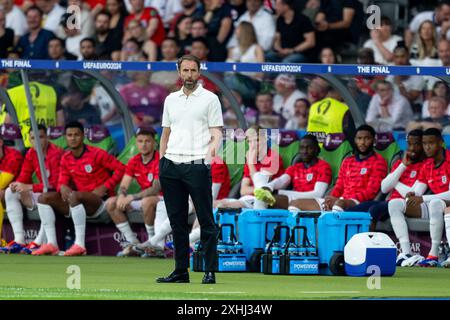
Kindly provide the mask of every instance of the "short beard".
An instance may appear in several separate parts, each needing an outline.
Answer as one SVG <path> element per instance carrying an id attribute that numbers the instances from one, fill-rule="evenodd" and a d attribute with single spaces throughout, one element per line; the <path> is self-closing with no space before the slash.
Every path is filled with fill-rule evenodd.
<path id="1" fill-rule="evenodd" d="M 183 84 L 185 88 L 189 90 L 193 90 L 197 84 L 198 81 L 196 80 L 192 80 L 192 84 L 188 84 L 187 81 L 184 81 Z"/>
<path id="2" fill-rule="evenodd" d="M 356 153 L 359 155 L 366 156 L 373 152 L 373 147 L 369 148 L 366 151 L 362 152 L 358 149 L 356 149 Z"/>

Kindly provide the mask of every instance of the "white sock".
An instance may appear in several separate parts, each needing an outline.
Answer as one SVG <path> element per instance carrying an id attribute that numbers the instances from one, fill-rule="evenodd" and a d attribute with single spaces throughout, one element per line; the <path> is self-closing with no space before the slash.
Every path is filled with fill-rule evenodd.
<path id="1" fill-rule="evenodd" d="M 405 217 L 404 213 L 406 209 L 406 205 L 405 200 L 401 199 L 395 199 L 388 202 L 388 208 L 390 216 L 390 220 L 395 234 L 399 241 L 402 254 L 411 254 L 411 249 L 408 228 Z"/>
<path id="2" fill-rule="evenodd" d="M 333 205 L 332 210 L 334 212 L 343 212 L 344 210 L 343 208 L 337 205 Z"/>
<path id="3" fill-rule="evenodd" d="M 86 212 L 84 206 L 81 204 L 78 205 L 70 208 L 72 219 L 74 223 L 75 235 L 75 241 L 74 243 L 79 246 L 85 248 L 85 240 L 86 218 Z"/>
<path id="4" fill-rule="evenodd" d="M 25 244 L 23 222 L 23 209 L 20 200 L 20 194 L 12 192 L 8 187 L 5 193 L 6 211 L 14 233 L 14 241 L 21 244 Z"/>
<path id="5" fill-rule="evenodd" d="M 437 257 L 439 250 L 439 246 L 442 239 L 444 226 L 444 212 L 446 205 L 444 201 L 439 199 L 435 199 L 430 202 L 428 206 L 430 214 L 430 229 L 431 245 L 431 249 L 429 255 Z"/>
<path id="6" fill-rule="evenodd" d="M 145 224 L 145 227 L 148 235 L 148 239 L 149 239 L 155 235 L 155 229 L 154 225 L 149 225 Z"/>
<path id="7" fill-rule="evenodd" d="M 56 235 L 55 219 L 55 215 L 52 207 L 48 205 L 38 203 L 37 205 L 42 225 L 44 226 L 45 234 L 47 238 L 47 243 L 51 244 L 57 247 L 58 247 Z"/>
<path id="8" fill-rule="evenodd" d="M 192 247 L 199 239 L 200 241 L 201 235 L 200 231 L 201 231 L 200 227 L 192 229 L 189 235 L 189 242 L 191 245 Z"/>
<path id="9" fill-rule="evenodd" d="M 128 221 L 122 223 L 116 224 L 116 226 L 121 232 L 125 237 L 126 241 L 130 242 L 131 243 L 137 243 L 139 242 L 136 236 L 132 230 Z"/>
<path id="10" fill-rule="evenodd" d="M 154 236 L 150 238 L 149 239 L 150 243 L 155 246 L 161 247 L 163 248 L 165 243 L 164 242 L 165 239 L 167 235 L 169 235 L 172 231 L 169 219 L 167 218 L 156 230 L 156 232 Z"/>
<path id="11" fill-rule="evenodd" d="M 446 234 L 447 242 L 449 242 L 450 244 L 450 214 L 445 214 L 444 218 L 445 224 Z"/>
<path id="12" fill-rule="evenodd" d="M 33 242 L 34 242 L 39 245 L 41 245 L 45 243 L 46 241 L 46 237 L 45 230 L 43 224 L 42 222 L 37 236 Z"/>
<path id="13" fill-rule="evenodd" d="M 268 183 L 269 180 L 271 175 L 263 171 L 259 172 L 257 172 L 253 175 L 253 179 L 254 188 L 256 189 L 260 188 L 264 186 Z M 268 205 L 263 201 L 256 199 L 254 201 L 254 209 L 267 209 Z"/>

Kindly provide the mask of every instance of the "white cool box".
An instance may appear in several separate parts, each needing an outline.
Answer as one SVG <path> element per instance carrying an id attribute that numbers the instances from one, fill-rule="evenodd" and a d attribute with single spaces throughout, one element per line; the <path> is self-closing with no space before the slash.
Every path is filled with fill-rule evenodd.
<path id="1" fill-rule="evenodd" d="M 397 249 L 393 241 L 386 234 L 377 232 L 367 232 L 354 235 L 349 241 L 344 248 L 345 271 L 348 276 L 368 276 L 373 275 L 375 270 L 382 276 L 391 276 L 395 273 Z"/>

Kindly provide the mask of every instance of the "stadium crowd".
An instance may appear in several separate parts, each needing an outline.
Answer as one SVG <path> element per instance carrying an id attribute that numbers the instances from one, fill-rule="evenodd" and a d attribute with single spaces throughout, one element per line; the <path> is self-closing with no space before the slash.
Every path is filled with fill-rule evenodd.
<path id="1" fill-rule="evenodd" d="M 346 106 L 339 92 L 321 77 L 307 76 L 300 79 L 291 74 L 226 73 L 219 76 L 232 91 L 248 124 L 252 126 L 246 135 L 249 146 L 240 191 L 240 198 L 229 199 L 230 179 L 227 167 L 219 158 L 212 164 L 215 207 L 288 208 L 292 210 L 352 210 L 369 211 L 375 222 L 389 218 L 401 246 L 397 265 L 434 267 L 438 265 L 438 249 L 445 231 L 450 238 L 449 189 L 450 155 L 442 146 L 442 133 L 450 131 L 450 90 L 446 83 L 431 77 L 407 76 L 356 76 L 345 79 L 367 124 L 353 129 L 355 154 L 343 160 L 336 182 L 332 182 L 330 164 L 318 158 L 319 142 L 313 135 L 305 135 L 300 142 L 300 163 L 284 166 L 281 157 L 265 145 L 266 137 L 260 140 L 251 133 L 262 128 L 280 128 L 313 131 L 320 106 Z M 357 0 L 264 1 L 260 0 L 174 0 L 170 1 L 132 0 L 69 0 L 63 4 L 53 0 L 18 1 L 0 0 L 0 58 L 22 59 L 149 61 L 175 62 L 182 55 L 190 53 L 202 61 L 332 63 L 347 62 L 361 64 L 450 66 L 450 1 L 428 2 L 410 1 L 409 12 L 415 13 L 403 30 L 387 16 L 381 17 L 381 28 L 370 31 L 365 29 L 363 3 Z M 164 240 L 171 230 L 159 184 L 155 133 L 147 127 L 160 125 L 165 98 L 183 85 L 176 72 L 118 72 L 102 71 L 102 75 L 113 82 L 133 116 L 138 154 L 125 165 L 104 151 L 84 144 L 84 126 L 102 124 L 112 131 L 120 126 L 120 119 L 112 99 L 103 87 L 84 74 L 68 71 L 44 72 L 30 72 L 35 100 L 44 99 L 42 117 L 47 126 L 65 126 L 64 133 L 70 152 L 65 153 L 49 146 L 46 127 L 40 127 L 40 138 L 54 177 L 51 192 L 46 193 L 31 181 L 32 172 L 40 176 L 35 150 L 30 148 L 20 170 L 21 156 L 11 148 L 3 147 L 2 163 L 14 163 L 3 182 L 1 194 L 15 237 L 2 251 L 12 253 L 23 252 L 35 255 L 57 254 L 59 250 L 55 233 L 55 212 L 71 218 L 75 226 L 76 241 L 64 255 L 84 255 L 86 220 L 97 216 L 106 210 L 117 227 L 125 236 L 127 244 L 118 255 L 161 255 L 165 246 Z M 396 162 L 388 175 L 388 164 L 373 148 L 376 131 L 406 130 L 408 147 L 403 158 Z M 405 216 L 430 219 L 431 250 L 428 257 L 412 255 Z M 38 237 L 27 246 L 24 242 L 22 207 L 38 210 L 42 225 Z M 14 89 L 22 86 L 16 70 L 4 69 L 1 81 L 18 111 L 27 104 Z M 200 84 L 221 96 L 224 121 L 227 127 L 238 127 L 237 116 L 229 102 L 209 79 L 201 76 Z M 149 239 L 140 243 L 132 231 L 126 213 L 131 209 L 142 210 Z M 330 125 L 329 132 L 344 132 L 350 123 L 348 108 L 340 114 L 333 113 L 339 120 Z M 17 112 L 27 146 L 32 146 L 36 137 L 28 131 L 27 116 Z M 193 244 L 201 237 L 194 208 L 190 203 L 192 228 L 189 241 Z M 79 28 L 73 27 L 73 16 L 64 9 L 72 4 L 81 9 Z M 126 191 L 134 177 L 143 191 L 131 194 Z M 389 194 L 386 202 L 376 198 L 380 191 Z M 86 173 L 96 172 L 96 180 L 86 181 Z M 12 121 L 2 109 L 2 122 Z M 449 258 L 440 264 L 450 268 Z M 354 60 L 347 53 L 352 47 Z M 285 190 L 292 182 L 293 190 Z M 113 194 L 118 185 L 118 196 Z"/>

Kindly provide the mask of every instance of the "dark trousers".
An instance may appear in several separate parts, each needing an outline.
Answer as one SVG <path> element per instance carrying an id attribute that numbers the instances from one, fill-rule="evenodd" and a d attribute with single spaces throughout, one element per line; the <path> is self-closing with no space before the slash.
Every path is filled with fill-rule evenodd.
<path id="1" fill-rule="evenodd" d="M 201 246 L 205 264 L 205 271 L 214 271 L 216 268 L 216 252 L 218 233 L 212 212 L 212 184 L 210 167 L 201 162 L 191 163 L 175 163 L 164 157 L 160 160 L 159 167 L 159 178 L 173 234 L 175 253 L 175 265 L 176 269 L 185 269 L 189 267 L 189 236 L 188 213 L 188 200 L 190 195 L 193 202 L 201 229 Z"/>
<path id="2" fill-rule="evenodd" d="M 360 203 L 360 204 L 353 207 L 347 209 L 346 211 L 367 212 L 369 212 L 374 222 L 375 221 L 383 221 L 389 218 L 388 203 L 387 201 L 367 201 Z"/>

